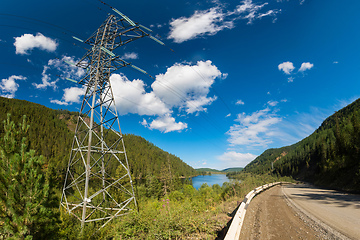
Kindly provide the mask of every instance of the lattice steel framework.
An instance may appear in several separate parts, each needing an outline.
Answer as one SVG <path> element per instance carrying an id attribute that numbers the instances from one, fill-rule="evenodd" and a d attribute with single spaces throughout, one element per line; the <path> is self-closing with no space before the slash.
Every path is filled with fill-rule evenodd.
<path id="1" fill-rule="evenodd" d="M 92 36 L 84 42 L 92 47 L 76 65 L 86 70 L 86 74 L 78 83 L 86 86 L 86 92 L 84 96 L 78 118 L 62 194 L 61 205 L 71 214 L 80 220 L 82 229 L 87 222 L 102 221 L 102 227 L 114 218 L 128 213 L 137 207 L 135 195 L 123 138 L 120 128 L 120 124 L 115 104 L 114 97 L 109 78 L 112 72 L 128 65 L 146 74 L 146 72 L 124 61 L 113 53 L 114 49 L 140 38 L 147 36 L 162 44 L 163 43 L 148 34 L 142 28 L 148 29 L 133 22 L 115 9 L 112 9 L 119 14 L 120 19 L 111 14 Z M 73 37 L 81 42 L 80 38 Z"/>

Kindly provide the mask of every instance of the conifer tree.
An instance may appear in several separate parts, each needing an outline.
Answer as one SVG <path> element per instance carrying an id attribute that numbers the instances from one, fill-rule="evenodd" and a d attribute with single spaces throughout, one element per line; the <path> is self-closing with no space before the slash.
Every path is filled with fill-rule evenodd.
<path id="1" fill-rule="evenodd" d="M 4 135 L 0 142 L 0 238 L 11 239 L 37 239 L 56 238 L 58 217 L 51 207 L 52 198 L 50 189 L 49 178 L 42 169 L 44 160 L 42 156 L 35 156 L 35 150 L 27 150 L 26 137 L 29 127 L 26 122 L 26 116 L 23 117 L 23 121 L 16 127 L 13 121 L 10 121 L 10 113 L 4 123 Z"/>

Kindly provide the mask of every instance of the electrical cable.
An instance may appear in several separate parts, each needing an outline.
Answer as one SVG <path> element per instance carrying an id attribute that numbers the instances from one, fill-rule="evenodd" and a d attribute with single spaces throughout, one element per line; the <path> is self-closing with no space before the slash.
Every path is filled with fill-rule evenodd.
<path id="1" fill-rule="evenodd" d="M 58 28 L 64 30 L 73 34 L 77 34 L 78 33 L 72 32 L 72 31 L 62 27 L 56 25 L 45 21 L 36 19 L 34 18 L 26 17 L 18 15 L 12 14 L 0 13 L 0 15 L 7 16 L 15 17 L 20 18 L 31 20 L 37 22 L 38 22 Z"/>
<path id="2" fill-rule="evenodd" d="M 76 35 L 79 33 L 75 33 L 67 29 L 48 22 L 32 18 L 17 15 L 0 13 L 0 15 L 15 17 L 21 18 L 41 23 L 54 27 L 58 29 L 61 29 L 74 34 Z M 183 94 L 173 88 L 177 88 L 175 86 L 171 87 L 166 85 L 159 82 L 156 82 L 159 84 L 163 87 L 167 89 L 177 96 L 183 101 L 188 103 L 189 105 L 195 107 L 193 108 L 197 109 L 197 106 L 196 106 L 190 102 L 188 102 L 188 98 L 186 97 L 186 93 L 183 93 Z M 215 123 L 213 123 L 209 117 L 205 115 L 202 111 L 198 111 L 199 114 L 212 125 L 216 128 L 222 132 L 222 130 L 218 127 L 219 125 Z M 76 44 L 68 40 L 62 38 L 56 37 L 64 41 L 69 42 L 78 47 L 80 47 L 88 51 L 89 50 Z M 26 30 L 37 31 L 32 29 L 21 27 L 6 25 L 0 25 L 1 26 L 13 27 L 17 28 L 28 29 Z M 190 66 L 200 77 L 205 82 L 206 82 L 205 78 L 191 66 Z M 100 0 L 98 0 L 98 1 L 114 10 L 114 8 L 113 7 L 106 3 Z M 230 109 L 223 100 L 220 96 L 219 97 L 228 109 L 230 110 Z M 99 11 L 105 11 L 100 8 L 98 6 Z M 66 32 L 62 32 L 63 34 L 68 35 Z M 172 49 L 169 50 L 173 51 Z"/>
<path id="3" fill-rule="evenodd" d="M 47 32 L 46 36 L 47 35 L 54 38 L 58 39 L 62 39 L 60 40 L 70 43 L 75 46 L 78 47 L 79 47 L 88 51 L 89 50 L 77 44 L 72 41 L 65 39 L 61 37 L 56 36 L 52 34 L 48 34 Z M 22 29 L 28 30 L 34 32 L 39 32 L 39 30 L 37 30 L 25 27 L 17 26 L 8 25 L 0 24 L 0 27 L 6 27 Z"/>
<path id="4" fill-rule="evenodd" d="M 219 94 L 216 90 L 215 88 L 212 88 L 215 93 L 216 93 L 219 98 L 223 103 L 232 115 L 234 115 L 231 109 L 230 108 Z M 192 65 L 191 67 L 204 81 L 206 84 L 206 81 L 202 74 L 201 75 L 201 71 L 200 74 L 197 70 L 196 71 Z"/>

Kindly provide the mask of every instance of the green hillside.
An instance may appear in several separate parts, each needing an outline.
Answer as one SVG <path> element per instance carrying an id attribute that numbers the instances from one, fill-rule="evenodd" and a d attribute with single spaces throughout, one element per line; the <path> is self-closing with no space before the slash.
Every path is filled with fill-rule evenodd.
<path id="1" fill-rule="evenodd" d="M 244 171 L 260 174 L 265 173 L 271 173 L 283 176 L 291 176 L 298 179 L 314 183 L 323 186 L 344 190 L 360 192 L 360 99 L 359 99 L 327 118 L 315 132 L 301 141 L 293 145 L 276 149 L 268 149 L 245 167 Z"/>
<path id="2" fill-rule="evenodd" d="M 239 172 L 243 170 L 243 168 L 229 168 L 222 170 L 213 169 L 209 168 L 197 168 L 199 169 L 195 169 L 198 173 L 200 175 L 206 175 L 217 174 L 221 174 L 234 173 Z"/>
<path id="3" fill-rule="evenodd" d="M 237 168 L 227 168 L 221 171 L 222 172 L 228 173 L 229 172 L 239 172 L 243 170 L 243 168 L 239 167 Z"/>
<path id="4" fill-rule="evenodd" d="M 197 168 L 196 171 L 201 172 L 201 171 L 216 172 L 221 172 L 219 170 L 208 168 Z"/>
<path id="5" fill-rule="evenodd" d="M 30 149 L 34 149 L 37 155 L 44 155 L 46 164 L 50 167 L 53 168 L 56 174 L 56 181 L 60 187 L 63 183 L 65 174 L 65 170 L 67 166 L 76 122 L 77 112 L 70 112 L 66 110 L 54 110 L 41 105 L 22 100 L 10 99 L 0 97 L 0 118 L 1 124 L 6 118 L 7 113 L 11 113 L 11 120 L 16 123 L 21 121 L 23 115 L 27 116 L 28 122 L 31 126 L 29 130 L 28 144 Z M 170 163 L 173 176 L 192 176 L 197 175 L 196 171 L 177 157 L 160 149 L 153 144 L 141 137 L 130 134 L 124 134 L 124 140 L 130 167 L 133 176 L 137 179 L 150 175 L 159 177 L 165 165 L 168 169 Z M 3 130 L 0 130 L 0 136 L 3 136 Z"/>
<path id="6" fill-rule="evenodd" d="M 210 168 L 199 168 L 195 169 L 196 171 L 201 172 L 226 172 L 224 173 L 229 172 L 233 172 L 240 171 L 244 168 L 238 167 L 240 168 L 227 168 L 223 170 L 219 170 Z"/>

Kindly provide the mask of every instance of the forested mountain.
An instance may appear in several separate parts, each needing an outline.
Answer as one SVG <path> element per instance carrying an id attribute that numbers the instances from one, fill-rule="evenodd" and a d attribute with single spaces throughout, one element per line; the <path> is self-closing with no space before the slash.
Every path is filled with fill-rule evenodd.
<path id="1" fill-rule="evenodd" d="M 232 168 L 227 168 L 221 171 L 222 172 L 228 173 L 229 172 L 239 172 L 243 170 L 243 168 L 241 167 L 236 167 Z"/>
<path id="2" fill-rule="evenodd" d="M 360 192 L 360 99 L 359 99 L 327 118 L 317 130 L 308 137 L 293 145 L 276 149 L 269 149 L 246 166 L 244 172 L 263 173 L 268 173 L 270 172 L 284 176 L 290 176 L 320 185 L 345 190 Z"/>
<path id="3" fill-rule="evenodd" d="M 168 171 L 170 166 L 171 173 L 175 176 L 180 177 L 185 177 L 194 176 L 198 173 L 191 167 L 185 163 L 179 158 L 172 154 L 168 153 L 157 147 L 153 144 L 141 137 L 130 134 L 125 134 L 124 138 L 126 149 L 131 171 L 136 178 L 137 179 L 143 178 L 148 175 L 153 175 L 158 176 L 163 175 L 164 170 Z"/>
<path id="4" fill-rule="evenodd" d="M 195 169 L 198 173 L 200 175 L 211 175 L 213 173 L 221 173 L 221 171 L 216 169 L 206 168 L 197 168 L 199 169 Z"/>
<path id="5" fill-rule="evenodd" d="M 56 182 L 61 185 L 63 182 L 66 168 L 68 163 L 71 146 L 78 113 L 65 110 L 54 110 L 41 105 L 22 100 L 10 99 L 0 97 L 0 118 L 1 124 L 6 118 L 7 113 L 11 113 L 11 120 L 17 123 L 21 122 L 23 114 L 27 116 L 27 122 L 31 125 L 27 141 L 30 149 L 34 149 L 37 155 L 43 155 L 45 158 L 45 162 L 48 167 L 52 168 L 56 175 Z M 162 150 L 141 137 L 130 134 L 124 134 L 124 140 L 130 167 L 132 174 L 136 179 L 143 178 L 147 176 L 161 176 L 163 171 L 170 168 L 173 176 L 192 176 L 197 175 L 196 171 L 177 157 Z M 0 136 L 3 136 L 3 128 L 0 128 Z"/>
<path id="6" fill-rule="evenodd" d="M 199 168 L 195 170 L 201 175 L 205 175 L 218 174 L 226 174 L 231 172 L 232 173 L 237 172 L 235 173 L 242 171 L 243 168 L 237 167 L 239 168 L 227 168 L 223 170 L 220 170 L 208 168 Z"/>

